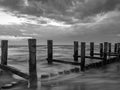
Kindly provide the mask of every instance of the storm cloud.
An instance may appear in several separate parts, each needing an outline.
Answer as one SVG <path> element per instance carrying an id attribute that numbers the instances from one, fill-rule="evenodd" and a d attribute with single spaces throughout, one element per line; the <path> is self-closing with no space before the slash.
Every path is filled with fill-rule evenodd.
<path id="1" fill-rule="evenodd" d="M 63 42 L 71 42 L 71 40 L 90 41 L 96 41 L 100 42 L 105 41 L 112 41 L 119 40 L 120 34 L 120 29 L 119 31 L 120 25 L 120 0 L 27 0 L 0 0 L 0 7 L 5 9 L 12 13 L 1 11 L 4 14 L 1 13 L 1 18 L 3 18 L 3 21 L 1 21 L 1 34 L 10 36 L 18 35 L 16 36 L 22 37 L 20 36 L 27 37 L 31 37 L 43 40 L 52 39 Z M 17 11 L 19 16 L 19 18 L 15 13 L 10 11 Z M 8 17 L 9 16 L 9 22 L 8 22 L 6 17 Z M 11 19 L 13 19 L 14 17 L 14 21 L 10 20 Z M 2 26 L 6 24 L 6 27 Z M 3 14 L 4 17 L 2 17 Z M 10 25 L 9 27 L 7 26 Z"/>
<path id="2" fill-rule="evenodd" d="M 101 13 L 105 13 L 116 9 L 119 10 L 120 8 L 120 0 L 0 0 L 0 6 L 3 6 L 9 9 L 19 11 L 21 13 L 29 14 L 37 16 L 40 16 L 44 14 L 45 16 L 54 17 L 59 18 L 57 19 L 62 19 L 64 20 L 65 15 L 68 19 L 71 17 L 71 16 L 78 19 L 82 19 L 86 17 L 95 15 Z M 63 14 L 64 16 L 62 16 Z"/>

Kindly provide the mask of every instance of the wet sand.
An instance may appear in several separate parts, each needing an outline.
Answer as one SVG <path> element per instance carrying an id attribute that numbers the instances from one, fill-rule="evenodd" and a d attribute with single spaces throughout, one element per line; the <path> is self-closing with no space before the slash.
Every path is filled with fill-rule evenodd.
<path id="1" fill-rule="evenodd" d="M 34 88 L 30 89 L 27 88 L 27 81 L 22 80 L 20 81 L 18 80 L 19 83 L 15 86 L 11 88 L 5 90 L 119 90 L 120 86 L 120 63 L 114 63 L 116 64 L 112 64 L 105 67 L 103 67 L 99 69 L 93 69 L 86 71 L 83 73 L 84 72 L 75 73 L 67 75 L 64 75 L 55 79 L 46 81 L 38 82 L 38 88 Z M 8 83 L 12 81 L 17 81 L 17 80 L 12 78 L 11 75 L 12 74 L 5 73 L 0 76 L 2 76 L 0 80 L 1 85 L 5 84 L 6 82 Z M 2 78 L 4 77 L 5 79 Z"/>
<path id="2" fill-rule="evenodd" d="M 76 73 L 79 74 L 77 77 L 69 79 L 70 80 L 65 80 L 61 81 L 53 82 L 50 83 L 50 82 L 44 85 L 43 86 L 44 89 L 42 90 L 119 90 L 120 86 L 120 63 L 114 63 L 116 64 L 109 65 L 105 67 L 98 69 L 92 69 L 87 71 L 83 73 Z"/>

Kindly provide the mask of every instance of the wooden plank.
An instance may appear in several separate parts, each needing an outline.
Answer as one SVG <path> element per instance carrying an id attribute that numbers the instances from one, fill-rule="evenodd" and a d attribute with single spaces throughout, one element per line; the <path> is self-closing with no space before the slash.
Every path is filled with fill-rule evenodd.
<path id="1" fill-rule="evenodd" d="M 94 59 L 104 59 L 101 57 L 92 57 L 93 60 Z M 86 56 L 86 58 L 91 58 L 90 56 Z"/>
<path id="2" fill-rule="evenodd" d="M 78 46 L 78 41 L 74 41 L 74 61 L 77 62 L 78 62 L 78 48 L 79 44 Z"/>
<path id="3" fill-rule="evenodd" d="M 92 58 L 93 59 L 97 59 L 95 60 L 100 59 L 104 59 L 101 57 L 94 57 L 96 56 L 92 57 Z M 85 58 L 90 58 L 91 58 L 91 56 L 85 56 Z M 82 56 L 77 56 L 80 57 Z M 86 59 L 86 60 L 87 60 L 88 59 Z"/>
<path id="4" fill-rule="evenodd" d="M 113 60 L 117 61 L 117 57 L 112 57 L 108 59 L 108 61 Z"/>
<path id="5" fill-rule="evenodd" d="M 119 54 L 117 53 L 111 52 L 110 54 Z"/>
<path id="6" fill-rule="evenodd" d="M 94 55 L 100 55 L 100 53 L 94 53 Z"/>
<path id="7" fill-rule="evenodd" d="M 3 65 L 7 65 L 7 61 L 8 53 L 8 40 L 2 40 L 1 43 L 1 64 Z"/>
<path id="8" fill-rule="evenodd" d="M 81 63 L 75 62 L 66 61 L 53 59 L 53 62 L 55 62 L 67 64 L 76 65 L 80 66 Z"/>
<path id="9" fill-rule="evenodd" d="M 94 57 L 94 42 L 90 42 L 90 54 L 91 58 Z"/>
<path id="10" fill-rule="evenodd" d="M 22 72 L 10 66 L 0 64 L 0 68 L 6 71 L 12 72 L 12 73 L 17 75 L 23 78 L 28 80 L 29 79 L 29 75 Z"/>
<path id="11" fill-rule="evenodd" d="M 53 56 L 53 41 L 52 40 L 48 40 L 47 43 L 47 48 L 48 52 L 47 50 L 48 59 L 47 57 L 48 64 L 52 64 Z"/>
<path id="12" fill-rule="evenodd" d="M 85 71 L 85 53 L 86 43 L 85 42 L 81 42 L 81 71 Z"/>
<path id="13" fill-rule="evenodd" d="M 110 54 L 110 56 L 118 56 L 120 54 Z"/>
<path id="14" fill-rule="evenodd" d="M 30 39 L 28 40 L 29 48 L 29 76 L 30 76 L 29 81 L 29 85 L 30 89 L 32 87 L 37 87 L 37 74 L 36 61 L 36 39 Z"/>

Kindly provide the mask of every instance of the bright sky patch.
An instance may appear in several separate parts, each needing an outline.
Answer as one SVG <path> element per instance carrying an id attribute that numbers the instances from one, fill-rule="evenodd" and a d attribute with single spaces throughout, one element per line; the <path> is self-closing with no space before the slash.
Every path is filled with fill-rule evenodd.
<path id="1" fill-rule="evenodd" d="M 2 40 L 20 40 L 31 39 L 33 37 L 27 37 L 19 36 L 15 36 L 5 35 L 1 35 L 0 38 Z"/>

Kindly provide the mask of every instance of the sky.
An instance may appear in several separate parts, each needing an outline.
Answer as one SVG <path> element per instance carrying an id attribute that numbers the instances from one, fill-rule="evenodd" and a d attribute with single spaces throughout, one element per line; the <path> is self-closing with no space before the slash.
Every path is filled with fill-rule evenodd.
<path id="1" fill-rule="evenodd" d="M 42 44 L 46 44 L 47 39 L 51 39 L 56 42 L 54 43 L 57 44 L 73 44 L 73 41 L 88 42 L 98 42 L 96 43 L 108 41 L 109 42 L 119 42 L 120 40 L 120 0 L 60 0 L 10 0 L 0 0 L 0 40 L 8 39 L 11 44 L 25 44 L 27 43 L 27 39 L 31 39 L 33 38 L 37 39 L 38 43 Z"/>

